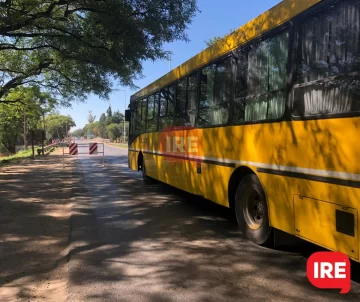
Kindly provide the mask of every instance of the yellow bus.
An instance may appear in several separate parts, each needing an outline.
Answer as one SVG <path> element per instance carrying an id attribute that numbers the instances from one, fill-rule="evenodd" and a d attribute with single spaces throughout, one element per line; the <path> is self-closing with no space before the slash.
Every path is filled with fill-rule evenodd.
<path id="1" fill-rule="evenodd" d="M 242 232 L 250 240 L 259 245 L 272 244 L 274 228 L 280 230 L 334 251 L 342 252 L 359 262 L 360 156 L 360 1 L 356 0 L 285 0 L 251 21 L 132 96 L 127 116 L 130 121 L 129 148 L 129 168 L 142 172 L 145 183 L 157 180 L 233 209 Z"/>

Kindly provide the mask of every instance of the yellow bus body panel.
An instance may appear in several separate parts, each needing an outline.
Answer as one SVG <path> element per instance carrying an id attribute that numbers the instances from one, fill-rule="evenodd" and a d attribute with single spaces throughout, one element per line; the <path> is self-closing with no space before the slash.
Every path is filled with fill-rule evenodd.
<path id="1" fill-rule="evenodd" d="M 291 234 L 301 237 L 330 249 L 344 252 L 354 259 L 359 260 L 359 227 L 358 212 L 360 208 L 360 189 L 355 187 L 286 176 L 263 173 L 257 170 L 263 166 L 296 168 L 305 169 L 301 174 L 318 176 L 322 173 L 329 175 L 340 172 L 358 176 L 360 181 L 360 145 L 358 141 L 360 126 L 360 118 L 345 118 L 274 123 L 176 131 L 178 137 L 198 136 L 201 147 L 195 156 L 221 161 L 228 160 L 237 162 L 235 168 L 209 163 L 201 163 L 201 174 L 197 173 L 198 164 L 193 161 L 151 154 L 162 150 L 160 144 L 167 132 L 143 134 L 134 141 L 130 147 L 129 155 L 130 167 L 136 170 L 139 151 L 144 153 L 148 175 L 170 185 L 194 194 L 202 196 L 221 205 L 229 207 L 228 190 L 231 176 L 239 166 L 248 166 L 259 178 L 265 191 L 269 207 L 269 216 L 271 226 Z M 334 218 L 336 208 L 355 214 L 356 220 L 355 238 L 336 232 Z M 327 232 L 322 228 L 329 225 L 333 227 L 326 227 Z"/>
<path id="2" fill-rule="evenodd" d="M 308 240 L 331 250 L 342 251 L 359 262 L 359 230 L 360 190 L 356 185 L 336 184 L 336 180 L 360 181 L 360 145 L 359 141 L 360 117 L 304 121 L 288 121 L 277 123 L 231 126 L 226 127 L 177 131 L 175 135 L 181 137 L 197 136 L 202 144 L 197 153 L 190 155 L 210 159 L 205 163 L 158 155 L 164 150 L 163 141 L 166 133 L 146 133 L 136 138 L 129 148 L 129 165 L 133 170 L 138 170 L 138 156 L 141 151 L 145 159 L 147 172 L 150 176 L 177 188 L 202 196 L 221 205 L 229 207 L 228 191 L 230 178 L 238 167 L 245 166 L 252 170 L 258 177 L 264 188 L 268 203 L 270 224 L 275 228 Z M 273 8 L 243 26 L 214 45 L 200 53 L 132 96 L 132 101 L 154 92 L 244 44 L 279 26 L 322 1 L 318 0 L 284 0 Z M 351 213 L 355 218 L 355 236 L 346 235 L 336 231 L 335 210 Z M 281 172 L 285 168 L 291 171 L 300 171 L 297 176 L 271 174 L 263 171 L 264 166 Z M 235 162 L 233 167 L 212 163 L 213 159 L 222 162 Z M 323 177 L 325 180 L 312 180 L 301 175 Z M 335 183 L 331 183 L 330 179 L 335 179 Z"/>

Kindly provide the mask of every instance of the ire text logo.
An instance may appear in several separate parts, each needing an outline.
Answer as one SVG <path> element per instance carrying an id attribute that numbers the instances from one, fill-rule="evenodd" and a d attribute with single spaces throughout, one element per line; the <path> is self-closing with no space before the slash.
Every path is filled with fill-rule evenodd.
<path id="1" fill-rule="evenodd" d="M 159 142 L 160 143 L 159 150 L 162 153 L 166 155 L 180 157 L 178 158 L 193 156 L 200 156 L 203 154 L 202 143 L 202 132 L 192 127 L 183 126 L 181 127 L 170 127 L 165 129 L 160 133 Z M 174 159 L 172 157 L 172 162 Z"/>
<path id="2" fill-rule="evenodd" d="M 190 153 L 198 153 L 199 151 L 198 141 L 198 137 L 192 137 L 190 136 L 185 138 L 183 137 L 173 137 L 170 136 L 166 137 L 166 152 L 170 153 L 174 153 L 178 152 L 183 153 L 187 152 Z"/>
<path id="3" fill-rule="evenodd" d="M 342 253 L 338 252 L 318 252 L 310 256 L 307 262 L 307 276 L 311 284 L 318 288 L 325 289 L 341 289 L 341 294 L 345 294 L 349 292 L 351 284 L 350 267 L 350 262 L 348 257 Z"/>

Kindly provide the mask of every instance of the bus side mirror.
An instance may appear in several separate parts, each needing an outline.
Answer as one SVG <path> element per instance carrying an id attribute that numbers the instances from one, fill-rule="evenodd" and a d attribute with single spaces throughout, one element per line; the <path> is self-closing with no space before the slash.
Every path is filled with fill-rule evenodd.
<path id="1" fill-rule="evenodd" d="M 129 110 L 125 110 L 125 121 L 130 122 L 131 118 L 131 111 Z"/>

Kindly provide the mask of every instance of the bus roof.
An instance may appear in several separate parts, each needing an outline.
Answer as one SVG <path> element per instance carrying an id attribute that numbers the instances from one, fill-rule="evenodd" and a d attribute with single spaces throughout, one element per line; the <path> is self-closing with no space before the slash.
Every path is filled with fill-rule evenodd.
<path id="1" fill-rule="evenodd" d="M 266 32 L 277 27 L 298 15 L 323 0 L 284 0 L 264 13 L 242 26 L 213 45 L 193 57 L 154 82 L 139 91 L 132 96 L 131 99 L 137 99 L 152 93 L 186 75 L 221 56 L 233 50 Z"/>

